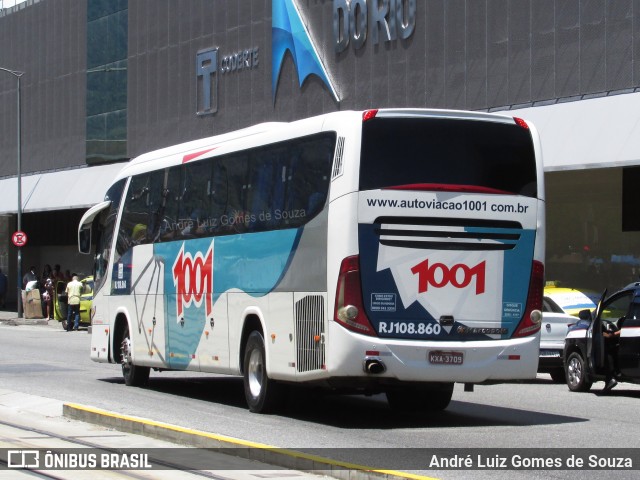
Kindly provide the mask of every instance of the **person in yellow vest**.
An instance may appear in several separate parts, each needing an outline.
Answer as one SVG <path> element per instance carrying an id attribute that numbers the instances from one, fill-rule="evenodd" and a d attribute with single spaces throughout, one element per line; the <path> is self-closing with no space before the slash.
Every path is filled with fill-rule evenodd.
<path id="1" fill-rule="evenodd" d="M 80 317 L 80 301 L 82 290 L 82 283 L 78 281 L 78 277 L 74 274 L 71 281 L 66 285 L 67 301 L 67 331 L 78 330 Z M 72 317 L 74 321 L 72 324 Z"/>

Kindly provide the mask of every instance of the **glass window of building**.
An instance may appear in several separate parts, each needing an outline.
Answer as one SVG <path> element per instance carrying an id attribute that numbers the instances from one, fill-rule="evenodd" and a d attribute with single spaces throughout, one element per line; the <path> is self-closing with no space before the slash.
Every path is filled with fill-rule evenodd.
<path id="1" fill-rule="evenodd" d="M 128 0 L 89 0 L 87 12 L 87 67 L 86 120 L 86 159 L 89 164 L 121 160 L 127 158 L 127 66 L 128 44 Z"/>
<path id="2" fill-rule="evenodd" d="M 634 214 L 637 204 L 637 185 L 633 186 L 633 178 L 639 178 L 637 168 L 609 168 L 553 172 L 546 174 L 547 221 L 546 281 L 558 282 L 559 286 L 579 289 L 596 297 L 606 288 L 612 292 L 640 279 L 640 225 L 634 221 Z"/>

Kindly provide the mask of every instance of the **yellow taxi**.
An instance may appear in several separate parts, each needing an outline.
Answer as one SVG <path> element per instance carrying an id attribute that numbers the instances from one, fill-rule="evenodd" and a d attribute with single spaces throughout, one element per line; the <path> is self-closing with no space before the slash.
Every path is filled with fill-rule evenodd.
<path id="1" fill-rule="evenodd" d="M 93 276 L 88 276 L 79 281 L 82 283 L 82 290 L 80 304 L 80 325 L 90 325 L 91 321 L 91 316 L 90 314 L 92 306 L 94 282 Z M 54 311 L 54 318 L 61 322 L 63 329 L 67 330 L 67 301 L 66 286 L 67 282 L 61 281 L 57 281 L 54 287 L 53 303 Z"/>
<path id="2" fill-rule="evenodd" d="M 544 301 L 557 308 L 567 314 L 578 317 L 580 311 L 586 309 L 594 310 L 596 305 L 591 298 L 581 291 L 571 288 L 562 287 L 556 282 L 547 282 L 544 288 Z"/>

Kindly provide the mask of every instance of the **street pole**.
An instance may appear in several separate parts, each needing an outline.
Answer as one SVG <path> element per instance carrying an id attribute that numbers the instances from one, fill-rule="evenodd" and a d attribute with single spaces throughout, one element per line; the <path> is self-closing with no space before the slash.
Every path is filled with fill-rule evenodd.
<path id="1" fill-rule="evenodd" d="M 17 198 L 17 231 L 22 231 L 22 199 L 21 176 L 21 77 L 25 73 L 18 71 L 12 70 L 0 67 L 0 71 L 6 72 L 14 76 L 17 80 Z M 22 293 L 22 266 L 21 247 L 18 247 L 17 258 L 17 313 L 19 318 L 23 316 Z"/>

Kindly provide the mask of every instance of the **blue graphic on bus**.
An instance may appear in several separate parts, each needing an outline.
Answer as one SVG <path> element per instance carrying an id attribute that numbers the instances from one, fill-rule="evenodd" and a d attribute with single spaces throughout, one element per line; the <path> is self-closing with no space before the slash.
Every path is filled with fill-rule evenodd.
<path id="1" fill-rule="evenodd" d="M 359 224 L 360 265 L 363 295 L 369 319 L 380 337 L 452 340 L 480 340 L 498 337 L 510 338 L 525 313 L 535 242 L 535 230 L 500 228 L 500 233 L 514 235 L 513 239 L 499 240 L 505 247 L 492 252 L 472 249 L 451 253 L 415 246 L 411 247 L 385 246 L 380 239 L 380 224 Z M 483 234 L 495 233 L 493 228 L 467 227 L 464 232 Z M 488 271 L 489 258 L 499 265 L 498 271 L 490 275 Z M 398 264 L 388 265 L 389 258 L 404 262 L 401 268 L 402 275 L 398 274 Z M 484 318 L 474 308 L 482 305 L 485 309 Z M 394 249 L 399 252 L 397 257 L 383 255 Z M 441 258 L 457 258 L 456 262 L 448 263 Z M 459 317 L 451 314 L 456 311 L 464 312 Z M 460 310 L 465 302 L 471 307 Z M 445 288 L 449 288 L 449 294 L 441 292 Z M 453 289 L 460 293 L 450 293 Z M 487 313 L 493 308 L 493 314 Z"/>
<path id="2" fill-rule="evenodd" d="M 164 284 L 167 351 L 172 353 L 169 361 L 171 368 L 186 369 L 192 360 L 207 324 L 211 318 L 213 305 L 220 295 L 234 288 L 255 297 L 266 295 L 275 288 L 286 271 L 296 248 L 302 229 L 289 229 L 258 233 L 227 236 L 154 244 L 154 255 L 164 261 Z"/>

